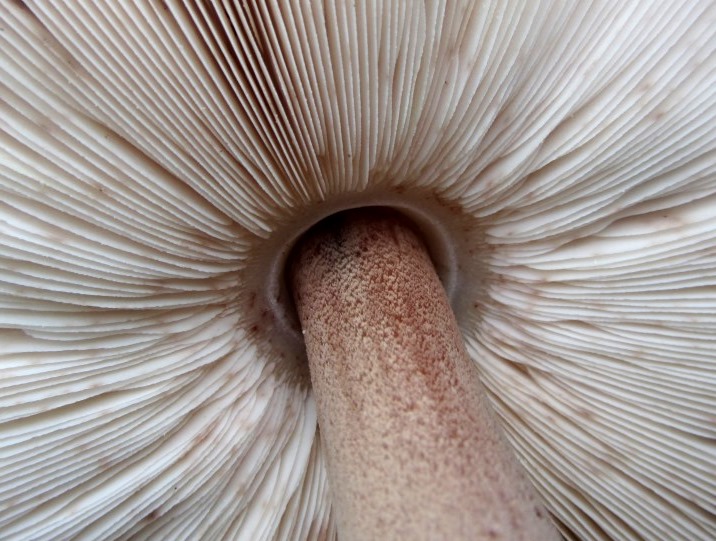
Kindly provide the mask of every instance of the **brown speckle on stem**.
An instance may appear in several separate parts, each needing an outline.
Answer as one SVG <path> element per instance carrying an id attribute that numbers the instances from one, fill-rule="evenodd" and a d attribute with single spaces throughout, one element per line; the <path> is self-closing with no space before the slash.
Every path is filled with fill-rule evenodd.
<path id="1" fill-rule="evenodd" d="M 324 222 L 303 240 L 294 253 L 290 270 L 292 288 L 304 334 L 341 539 L 465 539 L 542 540 L 559 538 L 545 512 L 534 513 L 541 505 L 500 431 L 484 397 L 476 368 L 467 354 L 447 299 L 422 240 L 402 217 L 385 209 L 346 212 Z"/>

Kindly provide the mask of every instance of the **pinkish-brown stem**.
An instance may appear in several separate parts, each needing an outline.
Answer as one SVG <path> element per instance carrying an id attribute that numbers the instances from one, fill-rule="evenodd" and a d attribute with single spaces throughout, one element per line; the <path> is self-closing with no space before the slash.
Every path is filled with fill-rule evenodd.
<path id="1" fill-rule="evenodd" d="M 423 243 L 407 221 L 395 213 L 374 209 L 344 213 L 328 220 L 308 234 L 297 248 L 290 267 L 291 284 L 305 339 L 322 438 L 327 455 L 331 490 L 341 540 L 420 539 L 548 540 L 560 538 L 491 414 L 474 363 L 469 359 L 447 298 Z"/>

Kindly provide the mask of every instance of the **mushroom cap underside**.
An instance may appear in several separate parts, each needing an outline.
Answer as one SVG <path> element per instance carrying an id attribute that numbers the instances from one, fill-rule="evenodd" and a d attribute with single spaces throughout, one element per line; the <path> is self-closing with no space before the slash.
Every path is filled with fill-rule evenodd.
<path id="1" fill-rule="evenodd" d="M 435 225 L 461 330 L 508 438 L 566 536 L 584 539 L 710 539 L 716 531 L 716 377 L 716 6 L 710 2 L 301 2 L 252 3 L 106 2 L 5 2 L 0 14 L 0 538 L 322 539 L 335 537 L 315 411 L 299 345 L 280 311 L 277 266 L 299 232 L 337 209 L 378 204 L 401 208 Z"/>

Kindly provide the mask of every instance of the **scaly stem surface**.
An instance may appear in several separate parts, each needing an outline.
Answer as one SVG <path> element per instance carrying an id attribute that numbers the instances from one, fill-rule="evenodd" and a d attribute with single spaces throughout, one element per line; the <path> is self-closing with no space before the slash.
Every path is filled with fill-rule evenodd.
<path id="1" fill-rule="evenodd" d="M 304 334 L 338 526 L 341 540 L 420 539 L 551 540 L 559 537 L 493 417 L 473 362 L 469 359 L 449 303 L 423 243 L 407 221 L 390 211 L 374 209 L 343 213 L 325 221 L 305 237 L 295 251 L 290 270 L 290 281 Z"/>

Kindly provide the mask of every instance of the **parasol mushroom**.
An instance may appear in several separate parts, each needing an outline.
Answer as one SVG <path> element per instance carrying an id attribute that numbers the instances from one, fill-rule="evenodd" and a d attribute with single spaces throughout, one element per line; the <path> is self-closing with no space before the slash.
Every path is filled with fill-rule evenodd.
<path id="1" fill-rule="evenodd" d="M 492 409 L 515 455 L 564 536 L 577 539 L 710 539 L 716 532 L 716 362 L 713 352 L 716 292 L 716 5 L 710 2 L 645 1 L 609 2 L 138 2 L 3 2 L 0 11 L 0 539 L 323 539 L 337 535 L 330 483 L 304 351 L 285 277 L 286 261 L 301 235 L 323 219 L 345 209 L 381 206 L 401 212 L 426 245 Z"/>

